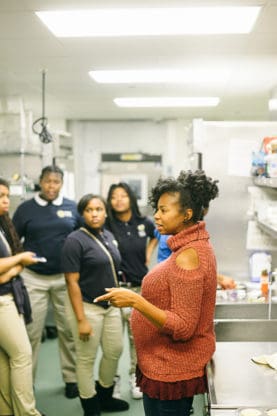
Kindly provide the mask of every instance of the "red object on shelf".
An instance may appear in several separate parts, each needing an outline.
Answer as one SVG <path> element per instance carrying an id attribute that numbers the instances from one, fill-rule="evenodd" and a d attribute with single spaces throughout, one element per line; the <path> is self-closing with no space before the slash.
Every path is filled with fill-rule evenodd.
<path id="1" fill-rule="evenodd" d="M 262 151 L 267 154 L 270 153 L 272 153 L 273 147 L 276 148 L 277 144 L 277 136 L 273 136 L 271 137 L 267 137 L 263 138 L 262 143 Z"/>
<path id="2" fill-rule="evenodd" d="M 269 286 L 269 279 L 268 272 L 265 268 L 265 270 L 262 270 L 261 275 L 261 291 L 262 295 L 266 297 L 268 296 Z"/>

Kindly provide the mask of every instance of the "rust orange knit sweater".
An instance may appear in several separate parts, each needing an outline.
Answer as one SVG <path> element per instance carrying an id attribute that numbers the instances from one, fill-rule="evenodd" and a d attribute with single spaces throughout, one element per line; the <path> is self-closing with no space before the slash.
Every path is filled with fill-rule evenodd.
<path id="1" fill-rule="evenodd" d="M 209 235 L 206 230 L 203 221 L 169 238 L 167 243 L 172 251 L 171 257 L 155 266 L 144 278 L 142 285 L 142 296 L 156 306 L 166 311 L 167 318 L 164 326 L 160 330 L 156 327 L 141 314 L 137 311 L 133 310 L 131 321 L 138 359 L 138 365 L 143 374 L 150 379 L 167 382 L 180 381 L 202 376 L 205 366 L 212 356 L 215 349 L 215 338 L 213 324 L 217 281 L 216 276 L 216 261 L 212 247 L 209 242 Z M 199 259 L 199 267 L 194 270 L 185 270 L 176 265 L 176 258 L 181 251 L 192 247 L 197 251 Z"/>

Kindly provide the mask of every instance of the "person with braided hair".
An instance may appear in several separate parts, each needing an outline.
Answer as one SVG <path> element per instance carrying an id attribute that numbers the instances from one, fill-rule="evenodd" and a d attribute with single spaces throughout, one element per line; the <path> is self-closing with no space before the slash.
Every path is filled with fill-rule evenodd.
<path id="1" fill-rule="evenodd" d="M 30 342 L 27 333 L 24 321 L 27 323 L 31 321 L 30 310 L 28 316 L 24 307 L 29 299 L 23 296 L 27 296 L 23 282 L 19 274 L 25 266 L 37 263 L 34 252 L 28 251 L 24 252 L 11 220 L 8 213 L 9 207 L 9 183 L 4 179 L 0 177 L 0 415 L 29 416 L 39 416 L 42 414 L 36 409 L 33 391 L 32 364 L 32 351 Z"/>
<path id="2" fill-rule="evenodd" d="M 105 300 L 117 307 L 132 307 L 131 323 L 138 360 L 136 375 L 138 385 L 143 393 L 144 412 L 146 416 L 189 416 L 194 395 L 206 392 L 207 388 L 206 384 L 205 369 L 215 350 L 215 339 L 213 319 L 215 307 L 217 279 L 215 256 L 204 221 L 202 221 L 203 207 L 218 195 L 217 181 L 210 179 L 203 171 L 189 172 L 181 171 L 178 178 L 160 178 L 152 190 L 150 198 L 150 202 L 155 211 L 154 218 L 158 231 L 162 234 L 171 234 L 168 244 L 172 252 L 168 259 L 156 265 L 143 279 L 141 295 L 130 290 L 121 288 L 106 288 L 107 294 L 96 298 L 96 302 Z"/>

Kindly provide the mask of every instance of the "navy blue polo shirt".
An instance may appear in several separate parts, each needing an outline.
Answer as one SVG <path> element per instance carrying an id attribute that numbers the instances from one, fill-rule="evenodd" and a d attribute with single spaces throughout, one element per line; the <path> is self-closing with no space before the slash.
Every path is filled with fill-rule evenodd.
<path id="1" fill-rule="evenodd" d="M 115 287 L 117 283 L 114 276 L 111 264 L 110 258 L 100 245 L 81 228 L 71 233 L 66 239 L 62 252 L 61 261 L 62 259 L 62 269 L 64 273 L 79 273 L 80 277 L 78 282 L 81 290 L 83 300 L 87 302 L 92 303 L 95 297 L 105 294 L 105 288 Z M 103 230 L 101 236 L 97 233 L 93 233 L 96 238 L 102 243 L 111 255 L 116 270 L 119 269 L 121 259 L 119 251 L 117 247 L 117 243 L 112 233 L 107 230 Z M 91 233 L 93 231 L 86 226 Z"/>
<path id="2" fill-rule="evenodd" d="M 9 246 L 4 234 L 0 229 L 0 258 L 8 257 L 12 256 Z M 10 281 L 5 283 L 0 284 L 0 296 L 11 292 L 12 290 L 11 282 Z"/>
<path id="3" fill-rule="evenodd" d="M 24 237 L 23 245 L 25 250 L 31 251 L 35 252 L 37 256 L 46 257 L 47 263 L 39 263 L 27 267 L 39 274 L 46 275 L 56 274 L 61 272 L 61 266 L 60 259 L 62 247 L 66 238 L 70 233 L 81 225 L 81 218 L 77 211 L 77 207 L 75 202 L 66 198 L 60 197 L 50 203 L 37 196 L 22 203 L 16 210 L 13 218 L 13 222 L 20 238 Z"/>
<path id="4" fill-rule="evenodd" d="M 112 231 L 118 243 L 118 247 L 122 258 L 121 267 L 123 274 L 122 280 L 126 280 L 134 285 L 140 286 L 143 278 L 147 273 L 148 269 L 146 265 L 146 250 L 148 239 L 155 238 L 154 232 L 155 228 L 153 221 L 147 217 L 140 217 L 132 216 L 129 222 L 124 222 L 117 219 L 113 221 L 107 220 L 106 227 Z"/>

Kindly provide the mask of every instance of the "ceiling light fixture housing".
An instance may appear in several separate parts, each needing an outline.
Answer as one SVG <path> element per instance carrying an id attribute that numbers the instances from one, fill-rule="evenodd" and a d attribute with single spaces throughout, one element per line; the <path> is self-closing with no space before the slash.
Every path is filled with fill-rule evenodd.
<path id="1" fill-rule="evenodd" d="M 95 81 L 99 83 L 110 83 L 125 84 L 129 83 L 134 84 L 153 83 L 151 84 L 168 83 L 174 84 L 205 83 L 213 82 L 222 83 L 226 82 L 230 72 L 226 70 L 200 70 L 196 69 L 192 70 L 186 69 L 188 70 L 154 69 L 148 70 L 95 70 L 89 71 L 89 76 Z"/>
<path id="2" fill-rule="evenodd" d="M 221 100 L 217 97 L 133 97 L 127 98 L 123 97 L 119 97 L 114 99 L 115 104 L 120 107 L 214 107 L 218 105 Z"/>
<path id="3" fill-rule="evenodd" d="M 243 34 L 248 33 L 252 30 L 261 9 L 262 8 L 258 6 L 211 7 L 158 8 L 107 9 L 81 10 L 57 11 L 37 11 L 36 14 L 54 35 L 58 37 L 105 37 L 128 36 L 160 36 L 183 35 L 228 34 Z"/>

